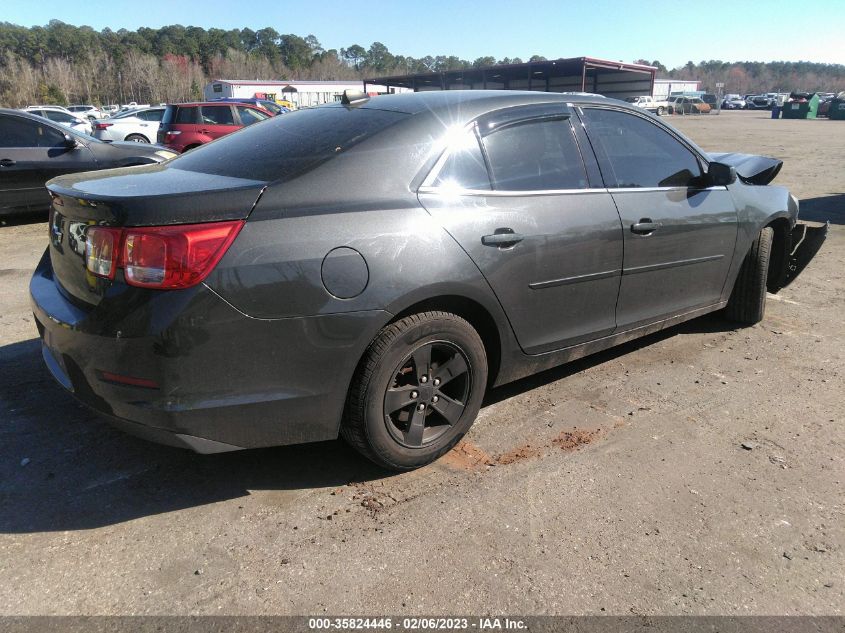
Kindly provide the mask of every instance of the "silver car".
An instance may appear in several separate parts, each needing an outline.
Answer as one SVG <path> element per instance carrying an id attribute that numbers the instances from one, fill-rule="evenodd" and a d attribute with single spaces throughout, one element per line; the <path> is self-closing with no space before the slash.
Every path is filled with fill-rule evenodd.
<path id="1" fill-rule="evenodd" d="M 94 130 L 93 135 L 97 138 L 104 141 L 126 141 L 142 143 L 150 143 L 155 141 L 159 126 L 165 111 L 165 107 L 148 107 L 124 112 L 104 120 L 94 123 Z"/>

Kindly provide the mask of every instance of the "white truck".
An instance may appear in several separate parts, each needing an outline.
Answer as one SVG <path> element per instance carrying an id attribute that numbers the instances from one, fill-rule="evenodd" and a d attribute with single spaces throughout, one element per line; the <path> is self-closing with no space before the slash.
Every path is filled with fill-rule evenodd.
<path id="1" fill-rule="evenodd" d="M 651 96 L 635 96 L 626 98 L 625 101 L 634 105 L 645 109 L 658 115 L 662 115 L 666 112 L 668 105 L 667 101 L 663 100 L 658 100 Z"/>

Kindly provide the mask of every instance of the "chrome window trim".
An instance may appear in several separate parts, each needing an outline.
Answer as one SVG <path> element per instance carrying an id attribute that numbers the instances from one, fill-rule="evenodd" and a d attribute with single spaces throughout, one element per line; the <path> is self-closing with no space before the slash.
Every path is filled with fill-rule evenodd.
<path id="1" fill-rule="evenodd" d="M 417 192 L 421 194 L 435 194 L 453 196 L 477 196 L 500 197 L 519 197 L 582 194 L 609 193 L 607 188 L 601 188 L 566 189 L 554 190 L 492 190 L 451 189 L 444 187 L 421 186 Z"/>
<path id="2" fill-rule="evenodd" d="M 611 193 L 659 192 L 680 191 L 692 192 L 701 191 L 714 191 L 727 190 L 727 186 L 721 185 L 720 186 L 702 187 L 689 187 L 681 186 L 659 187 L 616 187 L 618 188 L 609 187 L 608 190 Z"/>
<path id="3" fill-rule="evenodd" d="M 606 193 L 646 193 L 680 191 L 686 192 L 723 191 L 727 190 L 727 186 L 716 186 L 704 188 L 680 187 L 625 188 L 596 188 L 545 190 L 485 190 L 438 187 L 423 185 L 418 190 L 419 194 L 435 194 L 453 196 L 479 196 L 502 197 L 517 197 L 563 195 Z"/>

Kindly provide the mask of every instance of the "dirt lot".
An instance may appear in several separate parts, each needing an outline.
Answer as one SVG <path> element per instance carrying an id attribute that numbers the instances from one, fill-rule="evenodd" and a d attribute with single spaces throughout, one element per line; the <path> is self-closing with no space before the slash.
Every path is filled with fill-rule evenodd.
<path id="1" fill-rule="evenodd" d="M 26 294 L 27 279 L 46 243 L 46 224 L 35 218 L 0 230 L 0 614 L 308 613 L 825 614 L 845 614 L 845 430 L 843 417 L 845 356 L 845 121 L 771 121 L 766 113 L 738 112 L 673 120 L 705 149 L 771 154 L 787 161 L 779 180 L 802 198 L 803 215 L 835 221 L 824 248 L 795 284 L 770 301 L 764 323 L 737 331 L 716 317 L 708 317 L 493 392 L 464 443 L 438 464 L 410 474 L 388 475 L 369 465 L 340 442 L 209 456 L 151 445 L 114 431 L 76 404 L 43 370 Z"/>

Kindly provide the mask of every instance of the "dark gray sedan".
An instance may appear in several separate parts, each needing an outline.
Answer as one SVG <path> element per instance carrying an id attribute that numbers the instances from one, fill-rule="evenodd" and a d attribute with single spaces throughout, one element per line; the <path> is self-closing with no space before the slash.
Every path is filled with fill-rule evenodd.
<path id="1" fill-rule="evenodd" d="M 0 215 L 33 211 L 47 211 L 51 202 L 45 186 L 46 181 L 56 176 L 70 173 L 160 162 L 178 154 L 160 147 L 141 148 L 135 143 L 107 143 L 31 113 L 0 108 Z"/>
<path id="2" fill-rule="evenodd" d="M 206 453 L 345 437 L 354 447 L 379 464 L 402 471 L 429 463 L 452 448 L 474 421 L 487 389 L 718 309 L 735 322 L 751 324 L 763 319 L 767 289 L 774 292 L 795 277 L 825 236 L 797 222 L 798 202 L 785 188 L 767 185 L 780 169 L 780 160 L 733 154 L 710 156 L 661 120 L 624 103 L 595 96 L 497 91 L 445 91 L 367 98 L 292 113 L 250 127 L 161 165 L 60 177 L 47 184 L 53 197 L 49 246 L 31 281 L 31 295 L 46 364 L 61 385 L 124 429 L 150 439 Z"/>

